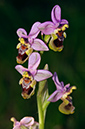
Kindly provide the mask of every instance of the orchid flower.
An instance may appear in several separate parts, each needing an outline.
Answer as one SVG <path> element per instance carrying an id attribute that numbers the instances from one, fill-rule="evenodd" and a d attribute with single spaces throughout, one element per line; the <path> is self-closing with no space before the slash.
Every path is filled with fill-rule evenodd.
<path id="1" fill-rule="evenodd" d="M 33 117 L 25 117 L 20 120 L 20 122 L 18 121 L 13 117 L 12 116 L 11 121 L 14 122 L 13 127 L 13 129 L 39 129 L 39 124 L 36 122 L 35 122 Z"/>
<path id="2" fill-rule="evenodd" d="M 51 12 L 51 16 L 52 22 L 51 21 L 47 21 L 43 23 L 41 23 L 38 27 L 42 33 L 46 35 L 51 35 L 44 38 L 46 39 L 44 40 L 49 41 L 49 40 L 51 36 L 51 39 L 49 43 L 50 50 L 51 49 L 55 51 L 59 51 L 60 52 L 63 48 L 63 42 L 65 37 L 66 39 L 66 33 L 64 32 L 68 27 L 68 21 L 64 19 L 61 19 L 61 9 L 59 5 L 55 5 L 52 10 Z"/>
<path id="3" fill-rule="evenodd" d="M 48 101 L 53 102 L 55 102 L 59 100 L 60 98 L 63 102 L 63 103 L 59 108 L 61 112 L 62 110 L 61 106 L 62 108 L 63 106 L 63 108 L 68 105 L 69 109 L 70 111 L 68 112 L 72 114 L 73 110 L 72 112 L 70 109 L 74 110 L 73 109 L 75 108 L 72 106 L 72 101 L 71 97 L 67 96 L 71 94 L 73 89 L 77 89 L 76 88 L 75 86 L 71 86 L 70 88 L 70 84 L 68 84 L 64 86 L 64 83 L 63 82 L 59 82 L 58 76 L 57 75 L 55 71 L 54 74 L 52 78 L 56 86 L 56 90 L 52 93 L 48 99 Z M 68 113 L 67 111 L 65 114 Z"/>
<path id="4" fill-rule="evenodd" d="M 27 35 L 26 29 L 25 31 L 23 28 L 19 28 L 17 31 L 17 35 L 19 36 L 19 40 L 20 42 L 17 46 L 18 52 L 18 56 L 16 57 L 17 63 L 22 64 L 28 59 L 33 50 L 42 51 L 48 51 L 49 50 L 45 43 L 41 40 L 35 37 L 39 36 L 38 35 L 40 31 L 38 28 L 38 25 L 41 23 L 39 22 L 35 22 L 32 27 L 29 34 Z"/>
<path id="5" fill-rule="evenodd" d="M 50 71 L 46 70 L 37 70 L 38 65 L 39 66 L 41 58 L 39 53 L 37 52 L 33 52 L 30 56 L 28 62 L 28 68 L 27 68 L 22 67 L 24 66 L 18 65 L 14 68 L 24 77 L 20 79 L 19 83 L 22 87 L 23 92 L 22 93 L 23 98 L 26 99 L 30 98 L 34 93 L 36 82 L 37 81 L 38 82 L 46 79 L 51 77 L 52 75 L 52 73 Z"/>

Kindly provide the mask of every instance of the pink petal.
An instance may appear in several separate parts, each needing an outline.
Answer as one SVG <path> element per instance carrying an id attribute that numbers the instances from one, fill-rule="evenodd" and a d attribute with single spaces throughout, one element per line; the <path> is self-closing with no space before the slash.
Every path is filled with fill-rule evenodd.
<path id="1" fill-rule="evenodd" d="M 52 34 L 50 33 L 54 32 L 54 24 L 52 22 L 48 21 L 46 22 L 45 22 L 41 24 L 40 24 L 38 28 L 39 28 L 41 32 L 47 35 Z"/>
<path id="2" fill-rule="evenodd" d="M 57 24 L 55 23 L 60 22 L 61 18 L 61 9 L 59 5 L 55 5 L 52 10 L 51 15 L 51 16 L 53 23 Z"/>
<path id="3" fill-rule="evenodd" d="M 68 24 L 68 21 L 66 19 L 62 19 L 60 23 L 61 24 Z"/>
<path id="4" fill-rule="evenodd" d="M 70 87 L 70 84 L 66 84 L 64 87 L 65 89 Z"/>
<path id="5" fill-rule="evenodd" d="M 38 39 L 34 39 L 34 41 L 31 47 L 35 50 L 40 51 L 48 51 L 49 50 L 47 46 L 42 40 Z"/>
<path id="6" fill-rule="evenodd" d="M 61 83 L 60 83 L 56 72 L 54 72 L 54 74 L 52 78 L 55 84 L 57 89 L 61 89 L 62 88 Z"/>
<path id="7" fill-rule="evenodd" d="M 28 62 L 28 68 L 30 72 L 31 69 L 36 70 L 38 66 L 40 63 L 41 58 L 39 53 L 37 52 L 33 52 L 30 56 Z"/>
<path id="8" fill-rule="evenodd" d="M 40 31 L 38 28 L 38 27 L 40 24 L 40 22 L 35 22 L 33 25 L 29 34 L 28 37 L 35 38 L 37 37 Z"/>
<path id="9" fill-rule="evenodd" d="M 59 100 L 63 95 L 63 93 L 58 91 L 59 90 L 57 90 L 53 92 L 48 99 L 48 101 L 53 102 L 55 102 Z"/>
<path id="10" fill-rule="evenodd" d="M 51 77 L 52 75 L 53 74 L 49 71 L 45 70 L 37 70 L 37 73 L 34 77 L 35 80 L 39 82 L 39 81 L 46 80 L 46 79 Z"/>
<path id="11" fill-rule="evenodd" d="M 21 28 L 20 27 L 17 31 L 17 35 L 20 37 L 26 37 L 27 39 L 27 33 L 25 29 Z"/>
<path id="12" fill-rule="evenodd" d="M 16 65 L 15 68 L 22 76 L 24 71 L 28 71 L 28 69 L 23 67 L 24 66 L 18 65 Z"/>
<path id="13" fill-rule="evenodd" d="M 21 119 L 20 123 L 22 124 L 20 125 L 23 125 L 27 127 L 32 126 L 34 123 L 34 118 L 32 117 L 23 117 L 25 118 Z"/>

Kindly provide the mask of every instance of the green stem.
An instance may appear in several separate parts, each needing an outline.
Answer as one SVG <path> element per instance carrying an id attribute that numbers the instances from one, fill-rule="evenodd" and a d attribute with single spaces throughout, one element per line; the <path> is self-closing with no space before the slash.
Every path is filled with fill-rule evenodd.
<path id="1" fill-rule="evenodd" d="M 44 129 L 44 113 L 42 109 L 42 107 L 41 96 L 39 95 L 37 95 L 37 100 L 38 110 L 39 122 L 39 129 Z"/>
<path id="2" fill-rule="evenodd" d="M 46 104 L 44 105 L 45 107 L 44 111 L 43 109 L 43 105 L 46 99 L 47 99 L 48 95 L 47 81 L 48 80 L 44 80 L 42 81 L 41 82 L 40 80 L 38 89 L 37 94 L 37 103 L 38 109 L 39 123 L 39 129 L 44 129 L 44 125 L 46 110 L 46 108 L 48 104 Z M 46 64 L 44 68 L 44 69 L 48 70 L 48 65 Z M 48 103 L 47 101 L 46 103 Z"/>
<path id="3" fill-rule="evenodd" d="M 43 104 L 43 107 L 42 108 L 44 112 L 50 103 L 50 101 L 45 100 Z"/>
<path id="4" fill-rule="evenodd" d="M 46 112 L 47 108 L 50 103 L 51 102 L 47 101 L 47 99 L 46 99 L 43 104 L 42 111 L 43 109 L 44 114 L 44 118 L 45 120 Z"/>

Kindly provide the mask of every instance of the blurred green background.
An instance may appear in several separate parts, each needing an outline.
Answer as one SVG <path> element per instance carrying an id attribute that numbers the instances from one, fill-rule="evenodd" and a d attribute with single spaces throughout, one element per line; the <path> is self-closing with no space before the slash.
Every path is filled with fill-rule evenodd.
<path id="1" fill-rule="evenodd" d="M 68 116 L 63 114 L 58 111 L 58 107 L 61 102 L 61 100 L 55 103 L 51 103 L 48 108 L 47 112 L 45 125 L 45 129 L 77 129 L 84 128 L 85 124 L 85 69 L 85 1 L 83 0 L 28 0 L 0 0 L 0 128 L 3 129 L 12 129 L 12 123 L 9 119 L 13 116 L 18 120 L 25 116 L 33 116 L 37 122 L 38 118 L 37 116 L 38 116 L 36 100 L 36 96 L 34 95 L 31 99 L 27 100 L 24 100 L 21 96 L 21 88 L 18 83 L 21 76 L 15 69 L 14 67 L 17 65 L 16 60 L 17 53 L 16 46 L 18 42 L 18 37 L 16 33 L 17 28 L 22 28 L 26 29 L 29 34 L 29 32 L 31 27 L 34 22 L 38 21 L 42 22 L 46 21 L 51 20 L 51 18 L 50 14 L 52 9 L 54 5 L 58 4 L 61 6 L 62 10 L 62 19 L 66 18 L 69 22 L 69 26 L 70 26 L 68 30 L 66 30 L 67 36 L 67 37 L 64 42 L 64 49 L 61 53 L 57 52 L 53 52 L 51 49 L 49 52 L 45 52 L 42 58 L 41 67 L 42 69 L 47 62 L 49 64 L 49 68 L 52 73 L 57 72 L 60 81 L 64 81 L 65 84 L 70 83 L 71 85 L 75 85 L 77 86 L 77 90 L 72 93 L 73 100 L 73 104 L 76 108 L 74 114 Z M 48 83 L 49 91 L 50 95 L 55 89 L 55 86 L 52 80 L 48 78 Z M 27 62 L 23 65 L 27 67 Z"/>

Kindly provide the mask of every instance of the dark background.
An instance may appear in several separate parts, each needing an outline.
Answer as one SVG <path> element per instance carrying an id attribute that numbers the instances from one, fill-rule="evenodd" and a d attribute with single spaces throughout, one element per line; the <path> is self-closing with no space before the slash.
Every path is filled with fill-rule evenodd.
<path id="1" fill-rule="evenodd" d="M 67 32 L 67 37 L 64 42 L 64 49 L 61 53 L 50 50 L 49 52 L 45 52 L 42 58 L 41 67 L 42 69 L 47 62 L 49 64 L 49 68 L 52 73 L 57 72 L 60 81 L 64 81 L 65 84 L 70 83 L 71 85 L 75 85 L 77 86 L 77 90 L 72 93 L 73 100 L 73 104 L 76 108 L 74 114 L 68 116 L 63 114 L 58 111 L 58 108 L 59 104 L 63 101 L 59 100 L 59 101 L 55 103 L 51 103 L 48 108 L 47 112 L 45 125 L 45 129 L 77 129 L 84 128 L 85 124 L 85 80 L 85 44 L 85 1 L 83 0 L 28 0 L 0 0 L 0 128 L 3 129 L 11 129 L 12 127 L 12 123 L 9 119 L 13 116 L 18 120 L 25 116 L 32 116 L 34 117 L 36 121 L 38 121 L 37 112 L 36 96 L 34 95 L 31 99 L 27 100 L 24 100 L 21 96 L 21 88 L 18 83 L 21 76 L 15 69 L 14 67 L 17 65 L 16 60 L 17 53 L 16 46 L 18 42 L 18 37 L 16 33 L 17 28 L 22 28 L 26 29 L 29 34 L 29 32 L 31 27 L 34 22 L 38 21 L 42 22 L 46 21 L 51 20 L 51 18 L 50 14 L 53 7 L 57 4 L 61 5 L 62 11 L 62 19 L 66 18 L 69 22 L 69 29 L 65 31 Z M 52 80 L 48 78 L 48 83 L 49 91 L 50 95 L 55 89 L 55 86 Z M 23 66 L 27 66 L 27 61 Z"/>

